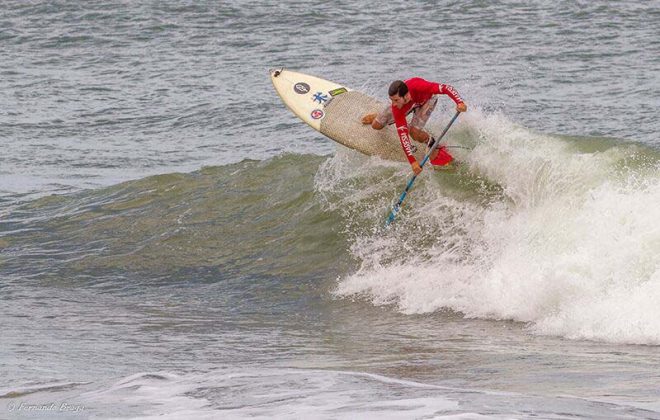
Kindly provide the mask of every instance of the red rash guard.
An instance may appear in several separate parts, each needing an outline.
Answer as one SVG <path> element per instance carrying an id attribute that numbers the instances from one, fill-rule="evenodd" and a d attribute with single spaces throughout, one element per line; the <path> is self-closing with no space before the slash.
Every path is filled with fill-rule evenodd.
<path id="1" fill-rule="evenodd" d="M 420 106 L 430 99 L 433 95 L 440 94 L 448 95 L 457 105 L 463 102 L 457 91 L 450 85 L 436 83 L 427 81 L 421 78 L 412 78 L 405 81 L 411 96 L 411 101 L 406 104 L 400 109 L 392 104 L 392 112 L 401 144 L 409 162 L 412 164 L 416 160 L 412 153 L 408 125 L 406 119 L 407 113 L 415 106 Z"/>

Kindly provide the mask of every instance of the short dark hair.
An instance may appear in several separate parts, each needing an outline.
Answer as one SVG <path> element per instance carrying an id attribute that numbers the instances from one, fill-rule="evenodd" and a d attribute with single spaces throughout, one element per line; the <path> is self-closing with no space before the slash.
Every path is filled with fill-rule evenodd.
<path id="1" fill-rule="evenodd" d="M 392 82 L 388 90 L 389 96 L 392 96 L 397 95 L 401 97 L 405 96 L 408 92 L 409 90 L 407 86 L 404 82 L 400 80 L 395 80 L 397 81 Z"/>

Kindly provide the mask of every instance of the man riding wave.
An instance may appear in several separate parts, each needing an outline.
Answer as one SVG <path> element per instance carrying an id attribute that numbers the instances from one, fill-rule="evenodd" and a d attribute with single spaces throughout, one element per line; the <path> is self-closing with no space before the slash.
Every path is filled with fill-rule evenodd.
<path id="1" fill-rule="evenodd" d="M 371 124 L 372 128 L 379 130 L 390 124 L 394 123 L 404 152 L 415 174 L 418 175 L 423 170 L 413 155 L 413 147 L 409 138 L 421 143 L 426 143 L 429 148 L 434 144 L 435 140 L 423 129 L 435 108 L 438 99 L 437 95 L 447 95 L 456 103 L 458 112 L 467 112 L 467 106 L 453 87 L 449 85 L 427 81 L 421 78 L 415 77 L 405 81 L 397 80 L 390 85 L 388 92 L 392 105 L 387 105 L 381 112 L 364 115 L 362 119 L 362 124 Z M 453 159 L 449 153 L 442 147 L 435 149 L 430 158 L 431 164 L 441 166 L 449 164 Z M 409 126 L 405 117 L 412 112 L 413 117 Z"/>

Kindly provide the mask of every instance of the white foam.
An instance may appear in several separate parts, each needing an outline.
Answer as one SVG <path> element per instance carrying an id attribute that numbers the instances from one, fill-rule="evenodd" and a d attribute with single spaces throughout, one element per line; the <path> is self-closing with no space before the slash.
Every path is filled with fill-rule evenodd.
<path id="1" fill-rule="evenodd" d="M 239 370 L 226 369 L 200 374 L 177 375 L 163 372 L 138 374 L 124 379 L 106 389 L 84 395 L 80 400 L 99 411 L 104 412 L 104 418 L 162 419 L 271 418 L 332 418 L 357 415 L 361 418 L 376 419 L 406 419 L 445 413 L 451 418 L 459 407 L 458 403 L 445 396 L 453 390 L 447 388 L 367 374 L 352 372 L 313 370 L 256 368 Z M 108 410 L 109 407 L 125 407 L 124 412 Z M 392 387 L 399 390 L 396 397 L 390 395 Z M 463 412 L 464 416 L 471 414 Z"/>
<path id="2" fill-rule="evenodd" d="M 88 415 L 122 419 L 193 419 L 242 418 L 259 419 L 282 418 L 344 418 L 389 419 L 430 418 L 457 419 L 505 418 L 523 418 L 561 413 L 576 417 L 609 417 L 630 408 L 627 404 L 578 398 L 569 396 L 547 397 L 497 391 L 457 388 L 401 379 L 363 372 L 252 366 L 240 368 L 225 368 L 204 372 L 174 374 L 165 372 L 135 374 L 104 389 L 84 394 L 75 399 L 83 404 Z"/>
<path id="3" fill-rule="evenodd" d="M 376 305 L 393 304 L 403 313 L 425 313 L 447 308 L 463 313 L 467 316 L 528 322 L 537 333 L 624 343 L 660 344 L 660 224 L 660 181 L 657 164 L 626 166 L 636 148 L 631 145 L 622 145 L 597 152 L 580 152 L 568 139 L 536 134 L 516 125 L 499 115 L 485 117 L 476 112 L 466 121 L 467 129 L 476 146 L 466 161 L 471 172 L 499 185 L 502 194 L 479 201 L 463 199 L 430 179 L 416 186 L 403 222 L 391 232 L 373 234 L 360 232 L 350 250 L 362 262 L 359 271 L 340 280 L 335 293 L 339 296 L 356 296 L 368 299 Z M 388 205 L 382 201 L 373 207 Z"/>

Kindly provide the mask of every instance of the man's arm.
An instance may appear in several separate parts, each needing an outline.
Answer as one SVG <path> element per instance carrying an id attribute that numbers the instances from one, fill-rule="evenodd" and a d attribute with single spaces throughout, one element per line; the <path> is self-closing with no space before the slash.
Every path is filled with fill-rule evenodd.
<path id="1" fill-rule="evenodd" d="M 404 152 L 415 174 L 418 175 L 421 173 L 422 169 L 413 154 L 412 149 L 407 122 L 405 116 L 405 112 L 393 106 L 392 110 L 398 135 Z"/>
<path id="2" fill-rule="evenodd" d="M 449 96 L 457 105 L 457 111 L 462 112 L 467 112 L 467 107 L 457 91 L 451 85 L 439 83 L 431 82 L 425 80 L 420 78 L 416 78 L 414 82 L 417 89 L 433 94 L 441 94 Z"/>
<path id="3" fill-rule="evenodd" d="M 445 84 L 438 84 L 439 92 L 440 94 L 444 94 L 448 96 L 456 103 L 457 107 L 457 111 L 462 112 L 467 112 L 467 106 L 462 99 L 459 94 L 451 85 Z"/>

